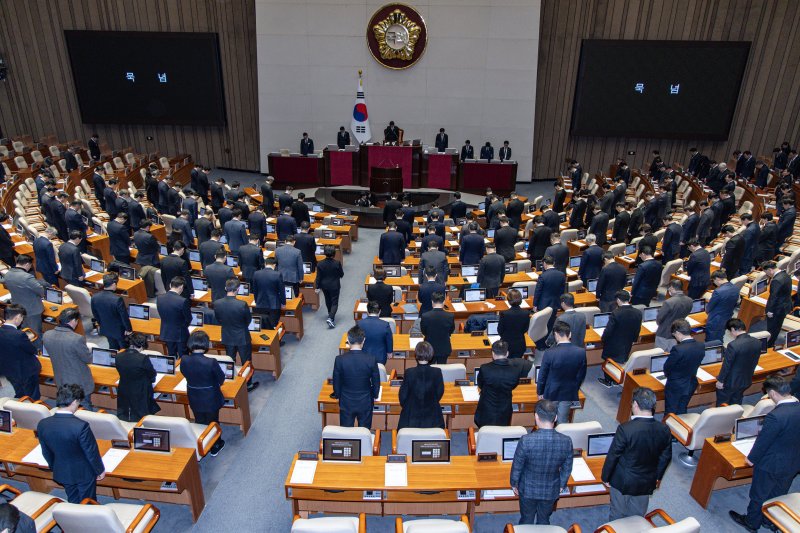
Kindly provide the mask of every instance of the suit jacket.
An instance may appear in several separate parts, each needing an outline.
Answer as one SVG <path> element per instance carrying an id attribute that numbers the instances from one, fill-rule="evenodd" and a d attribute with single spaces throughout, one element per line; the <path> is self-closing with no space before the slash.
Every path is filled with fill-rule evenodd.
<path id="1" fill-rule="evenodd" d="M 78 282 L 80 277 L 84 276 L 82 257 L 79 248 L 70 242 L 65 242 L 60 246 L 58 254 L 61 267 L 61 278 L 65 280 L 69 283 L 74 283 Z"/>
<path id="2" fill-rule="evenodd" d="M 599 301 L 608 303 L 615 300 L 617 292 L 625 287 L 627 282 L 627 270 L 620 264 L 615 261 L 604 266 L 600 271 L 595 293 Z"/>
<path id="3" fill-rule="evenodd" d="M 182 277 L 184 281 L 182 296 L 186 298 L 191 298 L 193 291 L 189 268 L 183 257 L 170 254 L 162 259 L 161 266 L 161 276 L 165 289 L 169 290 L 170 283 L 174 277 Z"/>
<path id="4" fill-rule="evenodd" d="M 232 254 L 238 254 L 240 247 L 248 242 L 248 238 L 244 223 L 238 220 L 231 220 L 226 222 L 224 228 L 224 234 L 227 239 L 229 248 Z"/>
<path id="5" fill-rule="evenodd" d="M 498 288 L 502 285 L 505 274 L 505 258 L 498 253 L 486 254 L 480 261 L 477 277 L 477 282 L 482 288 L 494 289 Z"/>
<path id="6" fill-rule="evenodd" d="M 211 292 L 211 300 L 215 301 L 225 297 L 226 293 L 225 289 L 225 285 L 228 280 L 236 277 L 232 268 L 221 262 L 215 262 L 203 268 L 203 272 L 207 280 L 208 287 Z"/>
<path id="7" fill-rule="evenodd" d="M 762 261 L 772 259 L 776 253 L 777 239 L 777 224 L 773 222 L 767 222 L 761 230 L 758 240 L 758 250 L 757 261 Z"/>
<path id="8" fill-rule="evenodd" d="M 606 245 L 609 220 L 609 216 L 606 212 L 600 211 L 599 213 L 595 214 L 590 225 L 588 232 L 595 235 L 597 239 L 597 243 L 599 246 Z"/>
<path id="9" fill-rule="evenodd" d="M 198 249 L 204 243 L 210 240 L 212 231 L 214 228 L 213 223 L 205 217 L 200 217 L 195 223 L 195 230 L 197 241 Z"/>
<path id="10" fill-rule="evenodd" d="M 570 343 L 579 347 L 584 347 L 585 336 L 587 327 L 586 315 L 573 309 L 564 312 L 557 316 L 555 322 L 562 322 L 570 326 Z M 551 330 L 546 343 L 550 346 L 555 345 L 555 339 L 554 332 Z"/>
<path id="11" fill-rule="evenodd" d="M 92 360 L 91 352 L 87 346 L 85 338 L 66 326 L 59 325 L 53 329 L 45 332 L 42 337 L 44 347 L 47 351 L 50 357 L 57 386 L 68 384 L 77 384 L 82 386 L 87 397 L 94 392 L 94 381 L 88 365 Z"/>
<path id="12" fill-rule="evenodd" d="M 192 317 L 190 309 L 190 300 L 172 291 L 169 291 L 157 297 L 157 310 L 161 319 L 159 338 L 164 342 L 180 342 L 184 343 L 188 340 L 189 334 L 188 328 L 191 323 Z"/>
<path id="13" fill-rule="evenodd" d="M 76 417 L 72 413 L 58 412 L 52 416 L 41 420 L 37 426 L 38 439 L 42 450 L 42 454 L 53 472 L 53 479 L 58 483 L 64 485 L 82 484 L 91 482 L 105 470 L 99 451 L 96 440 L 88 423 Z"/>
<path id="14" fill-rule="evenodd" d="M 66 222 L 66 209 L 62 203 L 55 198 L 53 198 L 49 203 L 53 224 L 56 228 L 60 239 L 65 242 L 68 240 L 68 232 Z M 4 232 L 8 236 L 4 229 L 0 234 L 1 236 Z M 7 241 L 11 241 L 10 237 Z"/>
<path id="15" fill-rule="evenodd" d="M 111 220 L 115 219 L 118 212 L 117 204 L 116 202 L 117 198 L 117 194 L 111 186 L 107 186 L 103 194 L 105 202 L 106 210 Z M 160 192 L 160 185 L 159 190 Z"/>
<path id="16" fill-rule="evenodd" d="M 480 159 L 483 159 L 490 160 L 494 158 L 494 148 L 490 146 L 482 146 L 480 152 Z"/>
<path id="17" fill-rule="evenodd" d="M 444 384 L 441 370 L 428 364 L 422 364 L 410 368 L 405 371 L 404 378 L 399 391 L 399 399 L 402 410 L 399 418 L 398 429 L 409 427 L 416 428 L 445 428 L 444 420 L 440 404 L 444 391 Z"/>
<path id="18" fill-rule="evenodd" d="M 512 149 L 509 147 L 501 147 L 499 150 L 499 156 L 498 156 L 501 161 L 510 159 L 512 155 Z"/>
<path id="19" fill-rule="evenodd" d="M 745 251 L 745 243 L 744 239 L 740 234 L 736 234 L 725 243 L 724 252 L 721 263 L 721 268 L 725 269 L 731 278 L 735 277 L 739 269 L 740 264 Z"/>
<path id="20" fill-rule="evenodd" d="M 587 209 L 587 205 L 586 201 L 580 199 L 576 201 L 573 207 L 569 217 L 569 227 L 579 229 L 584 228 L 584 221 Z"/>
<path id="21" fill-rule="evenodd" d="M 555 346 L 544 351 L 540 370 L 537 381 L 537 391 L 541 391 L 539 397 L 553 401 L 577 401 L 579 389 L 586 375 L 587 364 L 585 348 L 577 346 L 571 343 L 560 343 Z"/>
<path id="22" fill-rule="evenodd" d="M 753 262 L 757 256 L 758 246 L 758 242 L 761 231 L 759 224 L 756 222 L 750 222 L 741 234 L 744 241 L 744 251 L 741 260 L 741 268 L 748 270 L 753 266 Z"/>
<path id="23" fill-rule="evenodd" d="M 37 280 L 34 275 L 18 267 L 13 267 L 8 270 L 2 282 L 11 295 L 11 301 L 24 307 L 29 316 L 41 315 L 44 309 L 42 299 L 45 294 L 45 286 L 50 285 L 46 282 L 41 280 Z"/>
<path id="24" fill-rule="evenodd" d="M 678 257 L 680 253 L 680 246 L 682 229 L 680 224 L 673 222 L 667 226 L 663 237 L 662 244 L 663 261 L 665 263 Z"/>
<path id="25" fill-rule="evenodd" d="M 485 254 L 485 246 L 484 237 L 476 233 L 469 233 L 461 238 L 459 254 L 459 259 L 462 265 L 474 265 L 479 264 L 482 258 Z"/>
<path id="26" fill-rule="evenodd" d="M 769 290 L 770 294 L 766 304 L 765 311 L 779 316 L 788 314 L 792 308 L 791 294 L 792 292 L 792 284 L 790 276 L 784 271 L 779 271 L 772 279 L 769 285 Z"/>
<path id="27" fill-rule="evenodd" d="M 560 213 L 564 211 L 564 204 L 566 197 L 566 190 L 562 189 L 558 190 L 554 193 L 553 205 L 552 210 L 556 213 Z"/>
<path id="28" fill-rule="evenodd" d="M 632 345 L 639 337 L 642 320 L 642 311 L 630 305 L 623 305 L 614 310 L 602 335 L 603 349 L 602 357 L 606 359 L 611 358 L 620 363 L 626 362 L 630 354 Z"/>
<path id="29" fill-rule="evenodd" d="M 521 223 L 521 219 L 525 208 L 525 204 L 517 198 L 516 198 L 509 201 L 506 207 L 506 215 L 510 220 L 510 225 L 514 228 L 519 228 Z"/>
<path id="30" fill-rule="evenodd" d="M 614 191 L 608 190 L 599 201 L 599 204 L 602 212 L 604 212 L 611 217 L 615 210 L 616 199 Z"/>
<path id="31" fill-rule="evenodd" d="M 663 305 L 659 308 L 656 321 L 658 325 L 656 336 L 658 337 L 672 339 L 671 328 L 672 323 L 676 320 L 685 319 L 690 312 L 693 304 L 693 300 L 684 294 L 679 294 L 669 298 L 664 301 Z"/>
<path id="32" fill-rule="evenodd" d="M 635 208 L 630 215 L 630 221 L 628 227 L 627 234 L 630 239 L 639 235 L 644 218 L 643 211 L 641 208 Z"/>
<path id="33" fill-rule="evenodd" d="M 433 309 L 421 315 L 420 327 L 426 341 L 431 344 L 437 357 L 449 357 L 452 350 L 450 337 L 455 331 L 455 326 L 454 315 L 442 309 Z"/>
<path id="34" fill-rule="evenodd" d="M 105 207 L 105 203 L 104 192 L 107 186 L 107 185 L 102 174 L 97 173 L 99 172 L 94 172 L 92 177 L 93 187 L 96 199 L 101 203 L 101 207 Z"/>
<path id="35" fill-rule="evenodd" d="M 438 250 L 441 251 L 444 249 L 444 239 L 440 236 L 435 233 L 426 235 L 422 238 L 420 249 L 423 253 L 428 251 L 431 244 L 435 243 Z M 405 240 L 408 242 L 408 239 Z"/>
<path id="36" fill-rule="evenodd" d="M 250 308 L 246 302 L 235 297 L 226 295 L 222 299 L 214 300 L 213 305 L 215 317 L 221 326 L 221 342 L 227 346 L 233 345 L 240 346 L 251 344 L 250 334 L 248 328 L 252 318 L 252 314 Z"/>
<path id="37" fill-rule="evenodd" d="M 101 153 L 98 142 L 92 139 L 88 139 L 87 144 L 91 158 L 95 160 L 99 160 L 101 156 Z"/>
<path id="38" fill-rule="evenodd" d="M 261 237 L 262 242 L 267 234 L 267 228 L 266 215 L 259 211 L 255 210 L 248 215 L 247 220 L 249 232 L 250 235 L 256 235 Z"/>
<path id="39" fill-rule="evenodd" d="M 557 212 L 556 213 L 553 209 L 549 209 L 543 212 L 543 220 L 545 227 L 548 227 L 551 231 L 551 233 L 559 231 L 560 222 L 560 218 Z M 549 240 L 545 245 L 549 246 Z"/>
<path id="40" fill-rule="evenodd" d="M 714 290 L 706 308 L 707 318 L 706 329 L 719 330 L 724 329 L 725 324 L 733 315 L 734 310 L 739 298 L 739 289 L 731 283 L 727 282 Z"/>
<path id="41" fill-rule="evenodd" d="M 396 216 L 396 211 L 402 208 L 402 204 L 399 200 L 390 199 L 385 202 L 385 205 L 383 211 L 383 218 L 384 224 L 388 224 L 391 221 L 395 220 Z"/>
<path id="42" fill-rule="evenodd" d="M 129 226 L 135 231 L 139 229 L 141 221 L 146 218 L 146 214 L 143 207 L 139 202 L 135 200 L 131 200 L 128 204 Z"/>
<path id="43" fill-rule="evenodd" d="M 692 395 L 696 390 L 698 383 L 696 376 L 697 371 L 705 354 L 705 348 L 704 343 L 699 342 L 692 338 L 679 343 L 673 346 L 664 365 L 664 372 L 667 379 L 665 386 L 665 395 L 669 396 L 676 395 Z"/>
<path id="44" fill-rule="evenodd" d="M 476 425 L 480 427 L 489 425 L 506 426 L 510 425 L 512 413 L 512 392 L 517 386 L 519 382 L 519 369 L 512 365 L 508 359 L 500 359 L 481 365 L 476 383 L 480 389 L 480 395 L 474 419 Z"/>
<path id="45" fill-rule="evenodd" d="M 682 226 L 682 230 L 681 234 L 680 241 L 685 244 L 689 242 L 692 239 L 696 237 L 700 218 L 698 214 L 693 211 L 685 220 Z"/>
<path id="46" fill-rule="evenodd" d="M 547 249 L 550 245 L 551 237 L 553 230 L 545 224 L 540 226 L 536 226 L 531 233 L 528 248 L 529 257 L 533 260 L 541 260 L 544 256 Z"/>
<path id="47" fill-rule="evenodd" d="M 215 255 L 218 250 L 224 249 L 224 245 L 216 240 L 208 240 L 199 245 L 199 250 L 201 261 L 201 265 L 203 268 L 215 262 Z"/>
<path id="48" fill-rule="evenodd" d="M 599 245 L 595 244 L 587 248 L 582 255 L 578 275 L 586 287 L 588 279 L 598 279 L 600 272 L 603 267 L 603 255 L 604 251 Z"/>
<path id="49" fill-rule="evenodd" d="M 99 323 L 99 331 L 101 335 L 112 338 L 122 340 L 124 337 L 124 331 L 133 331 L 125 304 L 122 297 L 111 291 L 104 290 L 95 294 L 91 299 L 91 307 L 93 315 Z"/>
<path id="50" fill-rule="evenodd" d="M 420 304 L 420 309 L 419 311 L 420 315 L 432 310 L 432 295 L 436 292 L 440 292 L 446 295 L 446 288 L 445 284 L 440 282 L 437 280 L 430 282 L 423 279 L 420 283 L 419 286 L 417 298 Z"/>
<path id="51" fill-rule="evenodd" d="M 293 217 L 285 214 L 283 214 L 277 217 L 276 226 L 276 232 L 279 240 L 285 240 L 286 236 L 291 234 L 293 235 L 297 233 L 297 223 Z"/>
<path id="52" fill-rule="evenodd" d="M 255 272 L 264 268 L 265 264 L 262 249 L 256 245 L 247 243 L 239 248 L 239 263 L 243 276 L 248 282 L 252 282 L 253 276 Z"/>
<path id="53" fill-rule="evenodd" d="M 446 254 L 440 250 L 430 250 L 421 254 L 419 266 L 420 276 L 421 280 L 424 276 L 424 272 L 427 267 L 430 266 L 434 267 L 437 273 L 436 281 L 440 283 L 446 283 L 450 270 Z"/>
<path id="54" fill-rule="evenodd" d="M 284 282 L 290 284 L 300 283 L 304 279 L 303 266 L 303 258 L 300 251 L 292 246 L 284 246 L 276 248 L 275 255 L 277 262 L 277 269 L 282 274 Z"/>
<path id="55" fill-rule="evenodd" d="M 190 406 L 194 412 L 210 413 L 218 411 L 224 404 L 224 398 L 221 392 L 221 386 L 225 380 L 225 376 L 216 359 L 208 357 L 201 353 L 193 353 L 181 358 L 181 372 L 187 380 L 187 393 Z"/>
<path id="56" fill-rule="evenodd" d="M 271 268 L 265 268 L 255 272 L 251 282 L 251 293 L 253 294 L 255 302 L 255 307 L 260 309 L 279 310 L 286 303 L 284 285 L 282 275 L 277 271 Z"/>
<path id="57" fill-rule="evenodd" d="M 569 259 L 569 250 L 567 246 L 558 242 L 557 244 L 548 247 L 545 252 L 545 256 L 550 255 L 554 260 L 554 265 L 555 269 L 563 273 L 566 273 Z"/>
<path id="58" fill-rule="evenodd" d="M 350 350 L 335 357 L 333 372 L 333 396 L 339 400 L 340 409 L 359 411 L 371 408 L 374 399 L 378 396 L 380 389 L 380 374 L 374 357 L 368 353 L 360 350 Z"/>
<path id="59" fill-rule="evenodd" d="M 130 258 L 130 249 L 131 239 L 129 231 L 124 225 L 113 220 L 108 222 L 107 229 L 111 254 L 117 259 L 126 258 Z"/>
<path id="60" fill-rule="evenodd" d="M 470 145 L 464 145 L 463 147 L 462 145 L 460 160 L 463 161 L 466 159 L 474 159 L 474 147 Z"/>
<path id="61" fill-rule="evenodd" d="M 800 455 L 797 450 L 796 444 L 800 438 L 800 404 L 796 401 L 780 402 L 765 418 L 764 424 L 748 457 L 755 469 L 779 475 L 791 474 L 800 470 Z"/>
<path id="62" fill-rule="evenodd" d="M 571 438 L 552 429 L 539 429 L 531 433 L 524 435 L 518 443 L 511 469 L 510 481 L 511 487 L 517 487 L 521 498 L 525 498 L 552 501 L 558 499 L 560 489 L 566 487 L 572 469 L 573 457 L 573 448 Z"/>
<path id="63" fill-rule="evenodd" d="M 697 237 L 701 244 L 707 244 L 713 237 L 711 229 L 714 223 L 714 211 L 709 208 L 701 213 L 698 223 L 697 230 Z"/>
<path id="64" fill-rule="evenodd" d="M 709 252 L 705 248 L 700 248 L 691 253 L 686 265 L 686 273 L 690 278 L 689 287 L 708 287 L 710 280 L 710 264 L 711 260 Z"/>
<path id="65" fill-rule="evenodd" d="M 505 226 L 496 230 L 494 240 L 496 246 L 496 250 L 499 255 L 503 256 L 506 262 L 510 262 L 514 260 L 515 256 L 515 251 L 514 246 L 517 240 L 518 235 L 516 229 L 510 226 Z"/>
<path id="66" fill-rule="evenodd" d="M 317 288 L 324 290 L 340 290 L 341 284 L 341 279 L 344 275 L 342 265 L 338 260 L 326 258 L 318 264 L 316 284 Z"/>
<path id="67" fill-rule="evenodd" d="M 303 221 L 310 223 L 310 219 L 309 210 L 307 204 L 303 201 L 297 200 L 292 203 L 292 215 L 295 220 L 298 227 L 300 226 Z"/>
<path id="68" fill-rule="evenodd" d="M 350 142 L 350 136 L 348 131 L 341 132 L 341 131 L 337 133 L 337 145 L 339 149 L 344 149 Z"/>
<path id="69" fill-rule="evenodd" d="M 67 228 L 69 232 L 76 230 L 81 233 L 82 238 L 85 238 L 87 233 L 87 225 L 83 219 L 82 214 L 72 208 L 66 209 L 65 217 Z"/>
<path id="70" fill-rule="evenodd" d="M 654 259 L 650 259 L 641 263 L 637 269 L 633 282 L 632 289 L 632 297 L 647 298 L 653 299 L 656 295 L 660 280 L 663 267 L 661 263 Z"/>
<path id="71" fill-rule="evenodd" d="M 467 204 L 460 200 L 457 200 L 451 204 L 450 209 L 450 217 L 455 221 L 462 218 L 466 217 L 467 208 Z"/>
<path id="72" fill-rule="evenodd" d="M 393 352 L 393 332 L 389 323 L 377 317 L 369 316 L 358 321 L 358 325 L 364 330 L 366 337 L 363 347 L 363 351 L 373 356 L 377 363 L 386 364 L 387 358 L 387 354 Z"/>
<path id="73" fill-rule="evenodd" d="M 25 333 L 15 327 L 5 323 L 0 328 L 0 344 L 4 349 L 4 354 L 0 362 L 0 369 L 9 381 L 19 383 L 38 376 L 41 369 L 41 365 L 37 357 L 37 350 Z"/>
<path id="74" fill-rule="evenodd" d="M 188 246 L 186 247 L 194 248 L 194 233 L 190 222 L 179 217 L 174 220 L 173 225 L 173 231 L 177 230 L 181 231 L 182 235 L 182 240 Z"/>
<path id="75" fill-rule="evenodd" d="M 770 178 L 770 170 L 768 165 L 764 164 L 760 169 L 754 169 L 755 179 L 755 185 L 760 188 L 765 188 L 769 182 Z"/>
<path id="76" fill-rule="evenodd" d="M 534 294 L 533 306 L 538 310 L 542 310 L 547 307 L 553 308 L 554 312 L 560 308 L 560 298 L 566 289 L 566 277 L 564 273 L 554 268 L 549 268 L 540 274 Z"/>
<path id="77" fill-rule="evenodd" d="M 133 239 L 137 250 L 136 263 L 142 266 L 158 266 L 159 262 L 159 255 L 160 247 L 159 243 L 156 239 L 150 232 L 144 230 L 140 230 L 135 232 Z"/>
<path id="78" fill-rule="evenodd" d="M 223 207 L 219 209 L 217 215 L 217 219 L 219 223 L 220 228 L 224 229 L 225 224 L 229 221 L 233 219 L 233 212 L 232 208 L 227 207 Z"/>
<path id="79" fill-rule="evenodd" d="M 384 265 L 400 265 L 405 256 L 405 240 L 403 236 L 396 231 L 387 231 L 381 235 L 379 243 L 379 257 Z"/>
<path id="80" fill-rule="evenodd" d="M 761 353 L 761 341 L 747 334 L 743 334 L 728 343 L 724 350 L 722 364 L 717 380 L 728 390 L 744 390 L 750 387 L 755 369 L 758 363 Z"/>
<path id="81" fill-rule="evenodd" d="M 528 330 L 530 319 L 530 309 L 523 309 L 518 305 L 513 305 L 506 311 L 499 314 L 498 333 L 501 339 L 508 343 L 509 357 L 517 358 L 522 356 L 526 349 L 525 336 Z"/>
<path id="82" fill-rule="evenodd" d="M 617 429 L 602 470 L 601 479 L 625 495 L 649 495 L 655 490 L 657 481 L 661 480 L 672 459 L 671 433 L 667 426 L 649 417 L 639 417 L 621 424 Z"/>
<path id="83" fill-rule="evenodd" d="M 115 367 L 120 376 L 118 388 L 117 409 L 118 416 L 121 420 L 138 422 L 142 417 L 159 412 L 160 408 L 153 397 L 153 383 L 157 375 L 148 356 L 135 349 L 130 348 L 118 353 L 115 359 Z"/>
<path id="84" fill-rule="evenodd" d="M 376 283 L 369 285 L 366 292 L 368 300 L 378 302 L 381 308 L 380 317 L 391 317 L 391 308 L 394 297 L 394 293 L 393 288 L 382 281 L 376 281 Z M 420 298 L 418 294 L 418 299 Z M 421 291 L 422 286 L 420 288 Z"/>

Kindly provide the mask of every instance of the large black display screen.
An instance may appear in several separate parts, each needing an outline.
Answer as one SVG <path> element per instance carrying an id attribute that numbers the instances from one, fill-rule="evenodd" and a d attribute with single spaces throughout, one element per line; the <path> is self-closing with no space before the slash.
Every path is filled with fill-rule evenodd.
<path id="1" fill-rule="evenodd" d="M 723 140 L 727 139 L 750 49 L 750 42 L 650 41 L 616 40 L 583 40 L 572 117 L 571 134 L 578 136 L 637 137 Z"/>
<path id="2" fill-rule="evenodd" d="M 217 33 L 64 31 L 83 123 L 216 125 L 225 125 L 225 110 Z"/>

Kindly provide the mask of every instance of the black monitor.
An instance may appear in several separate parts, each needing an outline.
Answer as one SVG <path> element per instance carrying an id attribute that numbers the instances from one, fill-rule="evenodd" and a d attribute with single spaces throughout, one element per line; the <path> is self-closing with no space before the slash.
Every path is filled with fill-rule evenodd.
<path id="1" fill-rule="evenodd" d="M 92 227 L 94 233 L 100 235 L 102 235 L 104 232 L 102 225 L 96 222 L 93 222 Z"/>
<path id="2" fill-rule="evenodd" d="M 148 320 L 150 319 L 150 307 L 145 305 L 130 303 L 128 309 L 129 317 L 133 319 Z"/>
<path id="3" fill-rule="evenodd" d="M 559 215 L 559 222 L 562 223 L 566 222 L 567 218 L 566 212 L 560 212 Z"/>
<path id="4" fill-rule="evenodd" d="M 207 291 L 208 287 L 207 280 L 201 277 L 193 276 L 191 277 L 192 287 L 193 291 Z"/>
<path id="5" fill-rule="evenodd" d="M 543 260 L 535 260 L 534 265 L 535 271 L 540 272 L 544 271 L 544 264 Z"/>
<path id="6" fill-rule="evenodd" d="M 635 244 L 627 244 L 625 248 L 625 255 L 631 255 L 635 253 L 637 245 Z"/>
<path id="7" fill-rule="evenodd" d="M 342 216 L 348 216 L 351 214 L 351 210 L 348 208 L 341 208 L 338 210 L 338 214 Z"/>
<path id="8" fill-rule="evenodd" d="M 92 348 L 92 364 L 101 366 L 110 367 L 115 367 L 115 359 L 117 352 L 117 350 L 99 348 L 95 347 L 96 348 Z"/>
<path id="9" fill-rule="evenodd" d="M 766 415 L 759 415 L 757 416 L 740 418 L 735 421 L 735 438 L 738 440 L 757 437 L 763 426 Z"/>
<path id="10" fill-rule="evenodd" d="M 441 440 L 412 440 L 412 463 L 450 463 L 450 440 L 443 439 Z"/>
<path id="11" fill-rule="evenodd" d="M 611 313 L 596 313 L 593 318 L 592 326 L 594 329 L 605 328 L 611 317 Z"/>
<path id="12" fill-rule="evenodd" d="M 236 267 L 239 265 L 237 257 L 230 254 L 226 256 L 225 264 L 231 268 Z"/>
<path id="13" fill-rule="evenodd" d="M 119 275 L 120 279 L 126 280 L 133 281 L 137 279 L 137 273 L 135 269 L 136 268 L 124 266 L 119 266 Z"/>
<path id="14" fill-rule="evenodd" d="M 101 273 L 105 272 L 105 262 L 101 260 L 95 259 L 91 259 L 90 262 L 90 269 L 93 271 Z"/>
<path id="15" fill-rule="evenodd" d="M 465 277 L 477 276 L 478 268 L 479 270 L 479 265 L 462 265 L 461 270 L 461 275 Z"/>
<path id="16" fill-rule="evenodd" d="M 159 247 L 159 254 L 163 256 L 165 256 L 169 255 L 168 249 L 166 245 L 162 244 Z"/>
<path id="17" fill-rule="evenodd" d="M 569 257 L 569 268 L 579 268 L 581 263 L 581 256 L 573 256 Z"/>
<path id="18" fill-rule="evenodd" d="M 253 316 L 249 325 L 248 326 L 248 330 L 251 332 L 260 332 L 261 330 L 261 317 L 259 316 Z"/>
<path id="19" fill-rule="evenodd" d="M 505 266 L 505 274 L 514 274 L 518 272 L 518 264 L 516 263 L 506 263 Z"/>
<path id="20" fill-rule="evenodd" d="M 769 337 L 763 337 L 761 340 L 761 354 L 766 354 L 768 350 L 768 345 Z"/>
<path id="21" fill-rule="evenodd" d="M 516 449 L 521 437 L 514 438 L 502 438 L 502 461 L 513 461 Z"/>
<path id="22" fill-rule="evenodd" d="M 486 202 L 479 202 L 477 206 L 477 209 L 483 211 L 484 211 L 486 206 Z"/>
<path id="23" fill-rule="evenodd" d="M 468 303 L 471 302 L 481 302 L 486 300 L 486 289 L 464 289 L 464 301 Z"/>
<path id="24" fill-rule="evenodd" d="M 220 367 L 225 375 L 225 380 L 233 380 L 235 376 L 235 366 L 233 362 L 229 362 L 219 361 L 218 363 Z"/>
<path id="25" fill-rule="evenodd" d="M 63 292 L 60 290 L 51 288 L 47 288 L 45 291 L 45 300 L 51 303 L 57 304 L 58 305 L 62 305 L 63 301 Z"/>
<path id="26" fill-rule="evenodd" d="M 337 218 L 333 218 L 332 220 L 331 218 L 331 225 L 334 226 L 343 226 L 345 221 L 342 219 Z"/>
<path id="27" fill-rule="evenodd" d="M 493 239 L 495 235 L 495 229 L 488 229 L 486 233 L 486 237 L 490 239 Z"/>
<path id="28" fill-rule="evenodd" d="M 722 359 L 723 352 L 724 348 L 722 344 L 715 344 L 711 345 L 706 345 L 705 349 L 705 353 L 703 358 L 700 365 L 706 365 L 710 364 L 719 363 Z"/>
<path id="29" fill-rule="evenodd" d="M 0 433 L 4 433 L 9 434 L 13 431 L 12 415 L 11 411 L 5 410 L 0 410 Z"/>
<path id="30" fill-rule="evenodd" d="M 134 437 L 134 450 L 143 451 L 167 453 L 171 451 L 170 446 L 170 431 L 165 429 L 158 429 L 142 427 L 133 427 Z"/>
<path id="31" fill-rule="evenodd" d="M 647 307 L 643 309 L 642 320 L 644 322 L 648 322 L 655 321 L 657 318 L 659 307 Z"/>
<path id="32" fill-rule="evenodd" d="M 512 287 L 512 289 L 519 291 L 521 294 L 522 299 L 527 299 L 529 296 L 528 290 L 528 286 L 520 286 L 516 287 Z"/>
<path id="33" fill-rule="evenodd" d="M 753 296 L 757 296 L 765 292 L 767 288 L 769 282 L 769 278 L 765 277 L 758 281 L 755 285 L 753 289 Z"/>
<path id="34" fill-rule="evenodd" d="M 651 374 L 659 372 L 663 372 L 666 361 L 669 356 L 667 353 L 663 355 L 652 356 L 650 360 L 650 372 Z"/>
<path id="35" fill-rule="evenodd" d="M 587 281 L 587 287 L 586 287 L 588 291 L 594 293 L 596 290 L 598 282 L 598 279 L 590 279 L 588 280 Z"/>
<path id="36" fill-rule="evenodd" d="M 384 271 L 387 277 L 401 277 L 402 271 L 400 265 L 384 265 Z"/>
<path id="37" fill-rule="evenodd" d="M 175 357 L 167 355 L 147 355 L 153 367 L 157 373 L 163 374 L 174 375 L 175 373 Z"/>
<path id="38" fill-rule="evenodd" d="M 201 260 L 201 256 L 199 250 L 189 250 L 189 260 L 195 262 L 200 262 Z"/>
<path id="39" fill-rule="evenodd" d="M 613 440 L 615 433 L 607 433 L 589 434 L 587 441 L 587 448 L 586 452 L 588 457 L 607 455 Z"/>
<path id="40" fill-rule="evenodd" d="M 706 300 L 702 299 L 697 299 L 693 300 L 692 308 L 691 309 L 690 314 L 700 313 L 705 311 L 706 305 Z"/>
<path id="41" fill-rule="evenodd" d="M 800 344 L 800 330 L 793 330 L 795 331 L 790 331 L 786 333 L 786 348 L 794 347 Z"/>
<path id="42" fill-rule="evenodd" d="M 361 462 L 361 439 L 347 439 L 323 438 L 323 452 L 322 457 L 323 461 L 352 462 Z"/>
<path id="43" fill-rule="evenodd" d="M 189 326 L 197 327 L 201 327 L 204 325 L 204 321 L 203 312 L 199 311 L 191 311 L 192 316 L 192 320 Z"/>

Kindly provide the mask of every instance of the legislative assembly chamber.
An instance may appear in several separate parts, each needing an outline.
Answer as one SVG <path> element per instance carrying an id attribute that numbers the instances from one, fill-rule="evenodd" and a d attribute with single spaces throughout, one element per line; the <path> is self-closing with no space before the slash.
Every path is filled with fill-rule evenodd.
<path id="1" fill-rule="evenodd" d="M 586 533 L 800 532 L 800 240 L 796 205 L 800 196 L 800 41 L 795 0 L 412 0 L 402 3 L 343 0 L 2 0 L 0 15 L 0 533 L 290 532 L 295 533 Z"/>

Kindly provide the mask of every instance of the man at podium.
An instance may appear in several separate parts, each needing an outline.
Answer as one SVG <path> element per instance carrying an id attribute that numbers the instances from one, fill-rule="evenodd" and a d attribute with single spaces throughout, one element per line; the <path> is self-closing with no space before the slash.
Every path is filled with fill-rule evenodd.
<path id="1" fill-rule="evenodd" d="M 396 144 L 399 139 L 399 129 L 395 125 L 394 121 L 390 121 L 389 125 L 384 131 L 384 142 L 389 143 Z"/>
<path id="2" fill-rule="evenodd" d="M 337 145 L 339 149 L 343 149 L 350 144 L 350 137 L 349 132 L 346 131 L 344 126 L 341 126 L 337 135 Z"/>

